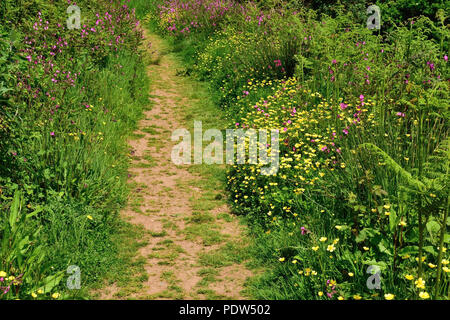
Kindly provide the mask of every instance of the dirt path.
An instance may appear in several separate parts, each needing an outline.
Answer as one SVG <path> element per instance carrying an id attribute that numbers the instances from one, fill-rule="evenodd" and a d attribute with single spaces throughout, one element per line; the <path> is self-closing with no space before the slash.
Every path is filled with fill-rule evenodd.
<path id="1" fill-rule="evenodd" d="M 175 55 L 171 54 L 162 39 L 155 35 L 146 33 L 146 45 L 152 57 L 148 67 L 148 74 L 151 80 L 152 109 L 145 112 L 145 119 L 140 122 L 139 129 L 134 135 L 135 139 L 129 142 L 131 149 L 132 161 L 129 182 L 132 188 L 128 206 L 121 214 L 124 219 L 136 225 L 142 225 L 142 244 L 136 261 L 140 261 L 143 268 L 142 273 L 137 275 L 135 280 L 127 284 L 114 283 L 100 293 L 100 299 L 241 299 L 246 297 L 242 292 L 245 280 L 253 273 L 244 266 L 247 259 L 244 228 L 230 212 L 225 200 L 223 181 L 224 168 L 208 168 L 204 166 L 177 166 L 171 160 L 171 152 L 174 144 L 171 140 L 171 134 L 176 129 L 193 127 L 193 119 L 207 121 L 214 118 L 211 110 L 202 111 L 201 107 L 207 94 L 204 89 L 196 87 L 195 81 L 176 75 L 181 66 Z"/>

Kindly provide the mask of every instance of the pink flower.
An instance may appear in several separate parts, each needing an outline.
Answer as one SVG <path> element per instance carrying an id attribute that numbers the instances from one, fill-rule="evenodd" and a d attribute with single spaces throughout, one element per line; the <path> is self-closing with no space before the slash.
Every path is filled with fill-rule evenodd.
<path id="1" fill-rule="evenodd" d="M 448 59 L 448 56 L 446 55 L 444 55 L 444 59 L 447 63 Z"/>
<path id="2" fill-rule="evenodd" d="M 332 64 L 337 64 L 337 63 L 336 59 L 333 59 L 332 62 Z"/>
<path id="3" fill-rule="evenodd" d="M 405 117 L 405 114 L 401 112 L 397 112 L 396 115 L 400 117 Z"/>
<path id="4" fill-rule="evenodd" d="M 348 105 L 344 103 L 340 103 L 340 106 L 341 110 L 345 110 L 348 106 Z"/>
<path id="5" fill-rule="evenodd" d="M 51 136 L 55 136 L 55 132 L 51 132 L 50 134 Z"/>
<path id="6" fill-rule="evenodd" d="M 348 135 L 348 130 L 347 129 L 343 129 L 343 133 L 347 135 Z"/>
<path id="7" fill-rule="evenodd" d="M 325 146 L 321 148 L 322 151 L 326 151 L 327 150 L 327 146 Z"/>

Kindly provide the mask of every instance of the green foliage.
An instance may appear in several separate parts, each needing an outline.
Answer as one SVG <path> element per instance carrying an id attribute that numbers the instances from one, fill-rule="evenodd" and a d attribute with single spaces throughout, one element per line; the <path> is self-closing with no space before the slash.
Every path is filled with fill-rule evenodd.
<path id="1" fill-rule="evenodd" d="M 0 25 L 0 152 L 0 207 L 7 208 L 12 200 L 11 214 L 17 214 L 17 203 L 22 213 L 16 225 L 18 231 L 12 232 L 3 213 L 0 217 L 0 242 L 11 245 L 2 248 L 0 270 L 16 277 L 14 286 L 4 298 L 37 299 L 86 297 L 89 287 L 101 280 L 104 274 L 121 263 L 116 242 L 112 239 L 117 230 L 117 212 L 126 202 L 128 190 L 126 184 L 129 151 L 125 139 L 135 127 L 148 100 L 146 90 L 148 82 L 139 48 L 142 37 L 131 9 L 119 1 L 105 2 L 77 1 L 82 10 L 82 30 L 66 30 L 65 25 L 67 4 L 62 2 L 37 1 L 18 1 L 3 1 L 1 13 L 5 19 Z M 82 276 L 82 290 L 69 291 L 65 286 L 66 268 L 71 265 L 80 266 Z"/>
<path id="2" fill-rule="evenodd" d="M 268 299 L 362 299 L 387 298 L 409 299 L 426 298 L 425 291 L 434 299 L 445 299 L 448 294 L 448 255 L 445 251 L 447 233 L 448 199 L 448 59 L 445 51 L 449 35 L 443 14 L 439 19 L 415 18 L 413 24 L 401 25 L 378 34 L 366 29 L 364 1 L 360 1 L 354 5 L 362 7 L 362 16 L 346 11 L 340 4 L 325 14 L 290 3 L 287 7 L 278 2 L 263 2 L 257 9 L 250 4 L 243 9 L 244 14 L 227 15 L 227 25 L 218 26 L 207 37 L 199 30 L 183 37 L 176 35 L 174 43 L 195 43 L 196 53 L 190 55 L 193 74 L 210 83 L 212 93 L 226 113 L 231 127 L 280 130 L 280 168 L 275 176 L 260 175 L 261 165 L 232 165 L 228 174 L 228 187 L 235 212 L 245 215 L 256 239 L 255 255 L 270 266 L 271 271 L 251 283 L 255 297 Z M 366 287 L 368 266 L 378 266 L 382 273 L 382 290 L 378 295 Z M 282 66 L 293 66 L 294 73 L 279 73 L 267 69 L 268 64 L 279 59 Z M 150 19 L 160 19 L 156 13 Z"/>

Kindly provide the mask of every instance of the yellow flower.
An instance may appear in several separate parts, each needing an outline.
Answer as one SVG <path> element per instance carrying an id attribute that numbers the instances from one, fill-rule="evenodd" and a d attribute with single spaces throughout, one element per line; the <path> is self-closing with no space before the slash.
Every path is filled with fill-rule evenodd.
<path id="1" fill-rule="evenodd" d="M 407 226 L 406 222 L 402 220 L 399 224 L 399 226 Z"/>
<path id="2" fill-rule="evenodd" d="M 89 220 L 93 220 L 93 217 L 91 215 L 87 215 L 87 217 Z"/>
<path id="3" fill-rule="evenodd" d="M 360 300 L 363 298 L 359 295 L 353 295 L 353 299 L 356 300 Z"/>
<path id="4" fill-rule="evenodd" d="M 449 264 L 449 261 L 446 259 L 442 259 L 442 264 L 445 265 Z"/>
<path id="5" fill-rule="evenodd" d="M 442 268 L 443 271 L 447 273 L 450 272 L 450 268 L 449 268 L 445 266 Z"/>
<path id="6" fill-rule="evenodd" d="M 5 271 L 0 271 L 0 277 L 6 277 L 7 275 Z"/>
<path id="7" fill-rule="evenodd" d="M 41 289 L 40 289 L 36 292 L 39 294 L 43 294 L 45 292 Z"/>
<path id="8" fill-rule="evenodd" d="M 430 298 L 429 294 L 426 292 L 422 291 L 419 293 L 419 297 L 423 299 L 427 299 Z"/>
<path id="9" fill-rule="evenodd" d="M 317 251 L 319 248 L 319 246 L 316 246 L 312 247 L 313 252 L 314 251 Z"/>
<path id="10" fill-rule="evenodd" d="M 52 296 L 52 298 L 57 299 L 61 296 L 60 295 L 59 293 L 53 293 Z"/>
<path id="11" fill-rule="evenodd" d="M 434 268 L 437 266 L 431 263 L 428 263 L 428 265 L 430 268 Z"/>
<path id="12" fill-rule="evenodd" d="M 344 300 L 344 297 L 340 296 L 339 295 L 338 300 Z"/>
<path id="13" fill-rule="evenodd" d="M 391 300 L 395 298 L 395 295 L 393 294 L 387 293 L 389 294 L 385 294 L 384 296 L 386 300 Z"/>
<path id="14" fill-rule="evenodd" d="M 319 292 L 318 293 L 318 294 L 320 297 L 323 296 L 323 292 L 321 291 Z"/>
<path id="15" fill-rule="evenodd" d="M 363 248 L 366 252 L 367 250 L 368 252 L 369 248 L 364 246 Z"/>
<path id="16" fill-rule="evenodd" d="M 426 257 L 422 257 L 422 262 L 425 261 Z M 417 256 L 415 259 L 418 263 L 419 259 Z"/>
<path id="17" fill-rule="evenodd" d="M 286 258 L 283 257 L 279 258 L 280 263 L 281 262 L 284 262 L 286 260 L 284 259 Z"/>
<path id="18" fill-rule="evenodd" d="M 424 289 L 425 287 L 425 281 L 421 278 L 419 278 L 419 279 L 415 281 L 415 284 L 417 288 L 419 288 Z"/>
<path id="19" fill-rule="evenodd" d="M 328 245 L 327 247 L 327 251 L 332 252 L 336 249 L 335 248 L 333 244 L 332 245 Z"/>
<path id="20" fill-rule="evenodd" d="M 16 278 L 14 276 L 10 276 L 8 279 L 8 280 L 12 281 Z"/>
<path id="21" fill-rule="evenodd" d="M 30 295 L 34 298 L 38 297 L 36 296 L 38 295 L 34 292 Z"/>
<path id="22" fill-rule="evenodd" d="M 406 277 L 405 278 L 408 280 L 413 280 L 414 278 L 415 277 L 409 274 L 408 274 L 404 276 Z"/>
<path id="23" fill-rule="evenodd" d="M 351 277 L 355 276 L 354 275 L 354 273 L 350 272 L 347 274 Z"/>
<path id="24" fill-rule="evenodd" d="M 325 242 L 327 239 L 327 237 L 322 237 L 318 240 L 321 242 Z"/>

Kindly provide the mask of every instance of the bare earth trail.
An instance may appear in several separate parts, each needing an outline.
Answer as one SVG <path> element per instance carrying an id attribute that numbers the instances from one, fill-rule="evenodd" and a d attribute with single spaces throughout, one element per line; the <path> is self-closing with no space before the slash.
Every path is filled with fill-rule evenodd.
<path id="1" fill-rule="evenodd" d="M 170 53 L 163 40 L 157 36 L 145 32 L 145 43 L 153 60 L 146 69 L 151 80 L 150 90 L 152 109 L 144 112 L 144 119 L 139 122 L 139 129 L 129 143 L 132 161 L 129 172 L 129 182 L 132 189 L 128 206 L 120 213 L 123 219 L 142 228 L 141 246 L 136 261 L 140 261 L 141 273 L 136 275 L 132 284 L 110 284 L 98 294 L 100 299 L 240 299 L 247 298 L 243 292 L 245 280 L 253 274 L 245 265 L 248 259 L 246 255 L 248 242 L 245 235 L 245 227 L 239 223 L 239 219 L 231 214 L 226 203 L 223 182 L 202 166 L 177 166 L 171 160 L 172 147 L 179 142 L 171 142 L 171 135 L 174 130 L 184 128 L 191 129 L 194 120 L 204 120 L 201 109 L 206 93 L 197 88 L 194 80 L 176 75 L 181 66 L 176 56 Z M 208 110 L 205 117 L 214 118 L 214 114 L 208 114 Z M 223 174 L 223 168 L 219 168 L 217 172 Z"/>

